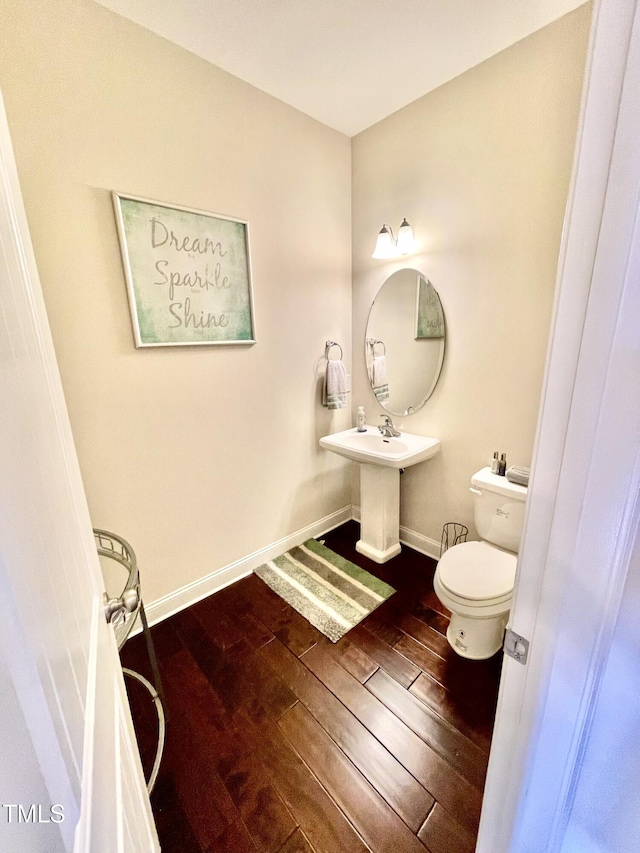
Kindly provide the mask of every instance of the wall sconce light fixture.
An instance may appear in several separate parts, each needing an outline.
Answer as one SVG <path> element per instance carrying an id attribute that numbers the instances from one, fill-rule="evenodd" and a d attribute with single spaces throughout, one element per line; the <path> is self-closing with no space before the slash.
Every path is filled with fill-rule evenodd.
<path id="1" fill-rule="evenodd" d="M 385 224 L 381 229 L 378 235 L 374 252 L 373 251 L 372 258 L 377 259 L 388 259 L 398 255 L 405 255 L 410 253 L 414 248 L 414 237 L 413 230 L 405 217 L 399 227 L 397 240 L 394 236 L 391 227 Z"/>

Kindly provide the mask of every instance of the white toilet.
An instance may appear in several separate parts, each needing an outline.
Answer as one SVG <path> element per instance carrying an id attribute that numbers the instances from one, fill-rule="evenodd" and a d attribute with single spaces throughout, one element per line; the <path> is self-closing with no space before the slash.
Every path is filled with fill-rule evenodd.
<path id="1" fill-rule="evenodd" d="M 438 598 L 452 613 L 447 633 L 447 639 L 454 650 L 463 657 L 477 660 L 489 658 L 501 648 L 512 599 L 518 550 L 523 524 L 527 489 L 491 472 L 487 466 L 472 476 L 470 490 L 474 495 L 474 517 L 476 528 L 483 540 L 463 543 L 449 548 L 439 560 L 434 579 L 434 589 Z"/>

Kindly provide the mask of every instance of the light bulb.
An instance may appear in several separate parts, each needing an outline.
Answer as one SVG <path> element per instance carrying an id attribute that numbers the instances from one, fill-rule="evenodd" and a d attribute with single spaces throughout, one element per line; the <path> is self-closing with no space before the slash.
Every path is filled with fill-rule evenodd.
<path id="1" fill-rule="evenodd" d="M 413 229 L 404 217 L 398 232 L 397 247 L 398 254 L 404 255 L 410 253 L 414 248 L 414 238 Z"/>
<path id="2" fill-rule="evenodd" d="M 386 259 L 392 257 L 395 253 L 395 242 L 388 226 L 383 225 L 378 235 L 374 252 L 371 258 L 380 259 Z"/>

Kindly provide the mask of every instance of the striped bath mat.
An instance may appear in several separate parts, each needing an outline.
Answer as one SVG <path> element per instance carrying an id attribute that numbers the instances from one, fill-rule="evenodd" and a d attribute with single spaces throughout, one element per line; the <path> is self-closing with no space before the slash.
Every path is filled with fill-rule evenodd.
<path id="1" fill-rule="evenodd" d="M 395 592 L 392 587 L 332 551 L 314 539 L 309 539 L 301 545 L 257 568 L 255 572 L 265 583 L 313 625 L 335 643 L 340 638 Z"/>

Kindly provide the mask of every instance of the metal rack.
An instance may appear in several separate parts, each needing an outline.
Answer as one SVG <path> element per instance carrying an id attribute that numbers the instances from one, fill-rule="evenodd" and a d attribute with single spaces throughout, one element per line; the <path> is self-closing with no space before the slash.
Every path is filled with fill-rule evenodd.
<path id="1" fill-rule="evenodd" d="M 451 547 L 466 542 L 469 530 L 464 524 L 453 522 L 449 522 L 444 525 L 442 529 L 440 549 L 440 557 Z"/>
<path id="2" fill-rule="evenodd" d="M 139 682 L 149 691 L 158 715 L 158 745 L 147 787 L 149 794 L 153 790 L 163 755 L 166 726 L 163 689 L 154 646 L 145 612 L 140 590 L 140 579 L 135 552 L 128 542 L 114 533 L 101 529 L 94 528 L 93 532 L 97 550 L 99 555 L 113 560 L 122 566 L 128 574 L 121 595 L 107 600 L 105 607 L 105 615 L 114 630 L 118 650 L 120 650 L 130 635 L 138 616 L 141 621 L 155 685 L 133 670 L 123 667 L 123 673 Z"/>

